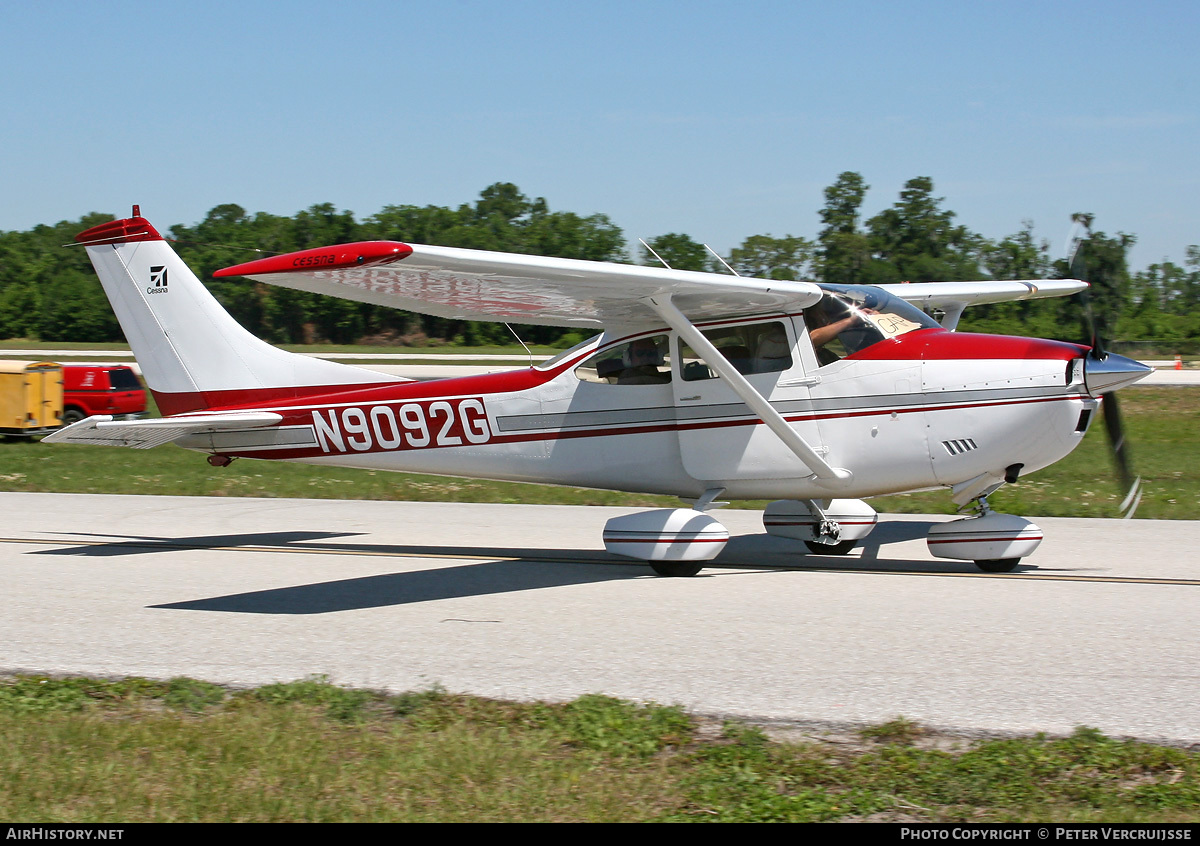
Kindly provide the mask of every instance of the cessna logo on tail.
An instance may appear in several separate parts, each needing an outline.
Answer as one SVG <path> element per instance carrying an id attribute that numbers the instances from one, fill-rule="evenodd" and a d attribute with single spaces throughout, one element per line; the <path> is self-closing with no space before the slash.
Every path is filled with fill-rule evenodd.
<path id="1" fill-rule="evenodd" d="M 148 294 L 167 293 L 168 277 L 167 267 L 163 265 L 150 266 L 150 282 L 153 284 L 145 290 Z"/>

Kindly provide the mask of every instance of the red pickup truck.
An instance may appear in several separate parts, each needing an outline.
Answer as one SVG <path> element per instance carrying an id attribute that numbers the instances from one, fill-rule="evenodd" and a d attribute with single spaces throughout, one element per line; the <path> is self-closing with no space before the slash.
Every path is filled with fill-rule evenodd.
<path id="1" fill-rule="evenodd" d="M 136 419 L 146 415 L 146 394 L 137 376 L 131 367 L 124 365 L 64 365 L 63 370 L 63 424 L 68 425 L 91 415 L 112 415 L 114 419 Z"/>

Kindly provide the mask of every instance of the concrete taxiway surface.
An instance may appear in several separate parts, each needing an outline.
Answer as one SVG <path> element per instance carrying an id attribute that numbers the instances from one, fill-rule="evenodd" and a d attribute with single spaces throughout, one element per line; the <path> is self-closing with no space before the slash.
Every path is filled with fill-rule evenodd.
<path id="1" fill-rule="evenodd" d="M 0 671 L 195 677 L 239 686 L 323 675 L 340 684 L 402 691 L 432 687 L 502 698 L 564 700 L 589 692 L 682 705 L 696 712 L 765 721 L 849 725 L 884 721 L 900 715 L 940 728 L 965 731 L 1065 733 L 1082 724 L 1116 735 L 1200 743 L 1200 551 L 1200 526 L 1190 522 L 1040 519 L 1048 539 L 1013 575 L 989 576 L 964 563 L 933 560 L 922 539 L 933 517 L 886 517 L 863 550 L 843 558 L 803 555 L 801 545 L 765 536 L 757 512 L 722 510 L 719 515 L 735 536 L 715 565 L 693 579 L 655 579 L 647 567 L 604 554 L 599 534 L 606 519 L 628 509 L 540 506 L 0 493 L 0 565 L 5 602 L 0 621 Z"/>

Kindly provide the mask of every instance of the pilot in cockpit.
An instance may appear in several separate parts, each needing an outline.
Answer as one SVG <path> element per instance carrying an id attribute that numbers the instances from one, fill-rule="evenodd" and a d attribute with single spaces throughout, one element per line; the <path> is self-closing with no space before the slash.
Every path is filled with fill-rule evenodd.
<path id="1" fill-rule="evenodd" d="M 767 328 L 766 332 L 759 338 L 751 369 L 752 373 L 769 373 L 787 370 L 792 364 L 790 349 L 786 332 L 781 323 L 771 323 Z"/>
<path id="2" fill-rule="evenodd" d="M 639 385 L 664 384 L 670 382 L 670 371 L 663 372 L 659 369 L 665 362 L 663 353 L 653 338 L 640 338 L 630 344 L 627 352 L 628 364 L 617 378 L 617 385 Z"/>

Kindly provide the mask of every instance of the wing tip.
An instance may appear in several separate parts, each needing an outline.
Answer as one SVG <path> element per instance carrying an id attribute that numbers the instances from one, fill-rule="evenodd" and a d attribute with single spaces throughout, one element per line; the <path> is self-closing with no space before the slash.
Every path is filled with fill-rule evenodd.
<path id="1" fill-rule="evenodd" d="M 240 276 L 253 276 L 375 266 L 401 260 L 412 254 L 413 248 L 407 244 L 390 241 L 369 241 L 316 248 L 273 256 L 220 269 L 212 275 L 217 278 Z"/>

